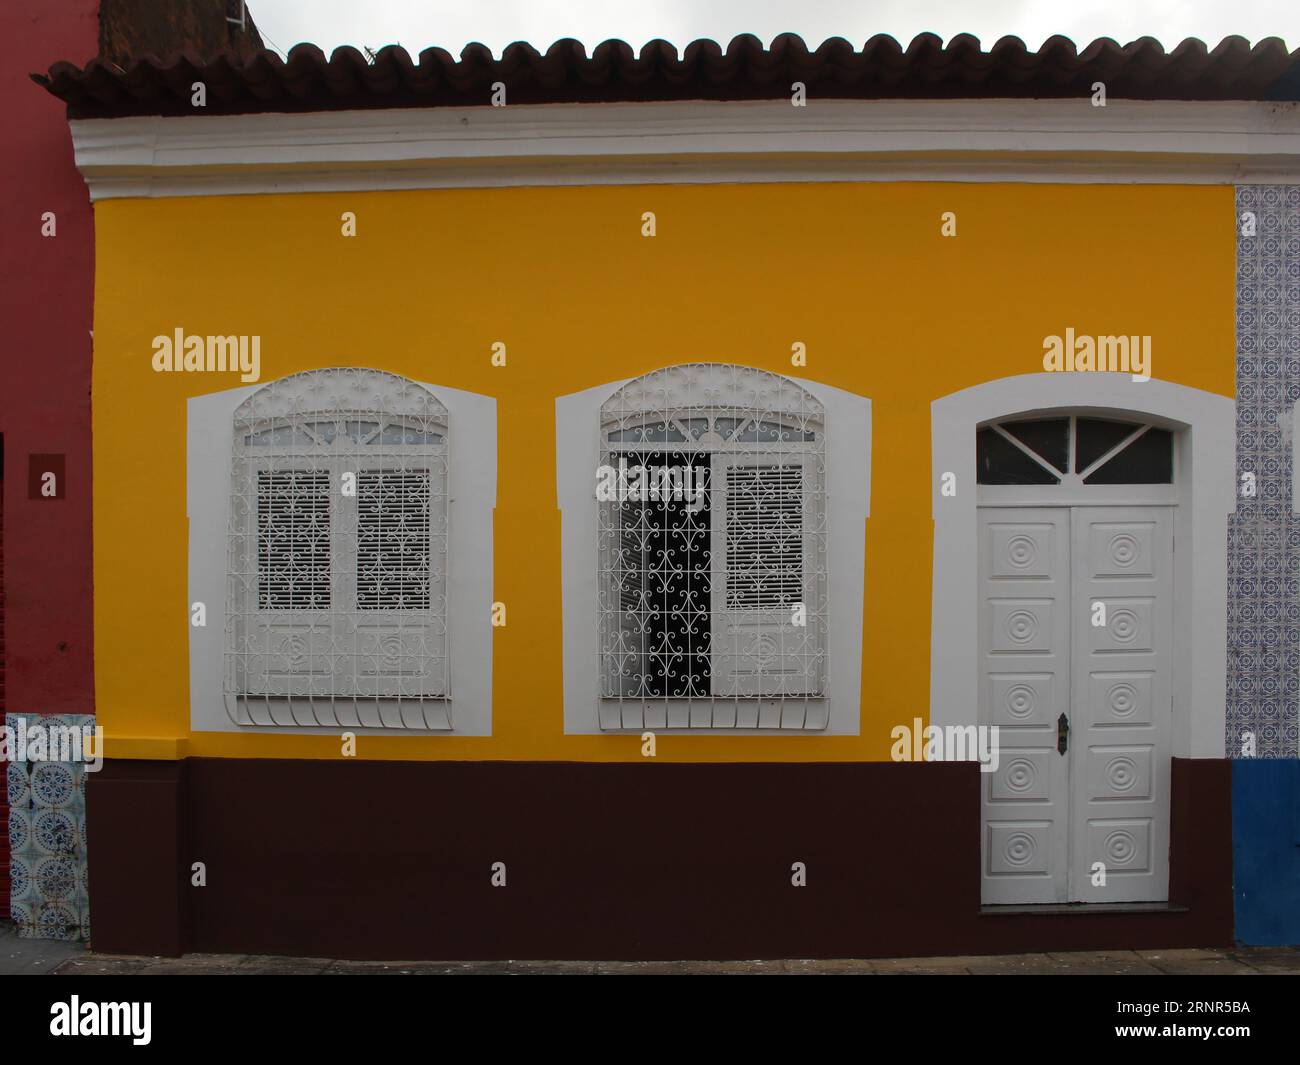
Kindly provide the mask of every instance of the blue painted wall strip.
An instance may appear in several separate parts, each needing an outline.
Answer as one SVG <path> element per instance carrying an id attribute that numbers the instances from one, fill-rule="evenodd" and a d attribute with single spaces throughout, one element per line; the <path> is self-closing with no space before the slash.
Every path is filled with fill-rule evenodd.
<path id="1" fill-rule="evenodd" d="M 1297 838 L 1297 824 L 1300 817 L 1300 759 L 1258 759 L 1236 761 L 1233 765 L 1233 830 L 1235 935 L 1239 942 L 1251 945 L 1300 945 L 1300 844 Z"/>

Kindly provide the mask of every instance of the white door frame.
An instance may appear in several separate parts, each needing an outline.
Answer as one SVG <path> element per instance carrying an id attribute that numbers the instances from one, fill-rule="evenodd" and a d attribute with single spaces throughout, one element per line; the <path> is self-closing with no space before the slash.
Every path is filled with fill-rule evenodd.
<path id="1" fill-rule="evenodd" d="M 978 725 L 978 615 L 978 542 L 975 433 L 980 424 L 1017 415 L 1057 411 L 1134 416 L 1174 430 L 1179 472 L 1174 586 L 1177 601 L 1172 658 L 1174 711 L 1171 747 L 1172 757 L 1224 758 L 1225 752 L 1227 569 L 1227 516 L 1235 507 L 1235 404 L 1232 398 L 1156 379 L 1138 383 L 1124 373 L 1076 372 L 1029 374 L 998 379 L 932 401 L 932 510 L 935 526 L 932 596 L 930 725 Z M 944 473 L 955 474 L 955 495 L 943 495 Z"/>

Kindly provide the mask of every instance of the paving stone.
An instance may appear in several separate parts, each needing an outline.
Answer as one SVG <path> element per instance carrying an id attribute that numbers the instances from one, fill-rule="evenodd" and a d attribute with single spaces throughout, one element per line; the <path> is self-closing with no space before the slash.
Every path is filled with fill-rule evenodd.
<path id="1" fill-rule="evenodd" d="M 1259 975 L 1260 971 L 1242 962 L 1219 955 L 1208 957 L 1179 959 L 1161 958 L 1147 959 L 1164 974 L 1173 975 Z"/>
<path id="2" fill-rule="evenodd" d="M 180 958 L 166 957 L 150 957 L 141 959 L 145 964 L 134 971 L 144 975 L 233 974 L 257 972 L 255 967 L 243 968 L 250 956 L 242 954 L 199 954 L 184 954 Z"/>
<path id="3" fill-rule="evenodd" d="M 1138 956 L 1145 960 L 1153 962 L 1161 960 L 1180 961 L 1221 958 L 1226 954 L 1224 950 L 1213 948 L 1176 948 L 1172 949 L 1146 950 L 1134 951 Z"/>
<path id="4" fill-rule="evenodd" d="M 964 972 L 973 964 L 998 961 L 1000 956 L 938 956 L 872 959 L 870 963 L 876 971 L 883 973 L 891 973 L 915 970 L 924 970 L 928 973 L 933 972 Z M 815 961 L 806 964 L 819 964 Z"/>
<path id="5" fill-rule="evenodd" d="M 724 975 L 780 975 L 786 972 L 785 963 L 780 960 L 692 960 L 688 961 L 605 961 L 594 963 L 594 972 L 603 975 L 719 974 Z"/>
<path id="6" fill-rule="evenodd" d="M 0 975 L 35 975 L 51 973 L 68 960 L 87 956 L 86 946 L 83 942 L 25 938 L 19 937 L 13 925 L 6 922 L 0 922 Z"/>
<path id="7" fill-rule="evenodd" d="M 874 974 L 875 970 L 872 961 L 865 959 L 831 959 L 821 960 L 799 959 L 788 959 L 783 964 L 783 970 L 788 973 L 806 975 L 835 974 L 860 974 L 867 975 Z"/>
<path id="8" fill-rule="evenodd" d="M 524 961 L 461 963 L 470 968 L 480 968 L 491 966 L 499 969 L 504 966 L 505 973 L 519 975 L 550 974 L 563 975 L 590 975 L 596 971 L 597 963 L 593 961 L 557 961 L 530 960 Z"/>
<path id="9" fill-rule="evenodd" d="M 147 965 L 133 972 L 139 975 L 245 975 L 268 971 L 251 968 L 243 968 L 239 965 L 229 963 L 223 964 L 213 963 L 207 964 L 194 960 L 172 959 Z"/>
<path id="10" fill-rule="evenodd" d="M 341 961 L 326 962 L 325 975 L 501 975 L 565 974 L 589 975 L 596 971 L 596 963 L 587 961 L 513 961 L 505 960 L 474 962 L 431 962 L 427 961 L 395 962 Z"/>
<path id="11" fill-rule="evenodd" d="M 1100 950 L 1096 951 L 1045 951 L 1046 956 L 1055 960 L 1098 962 L 1139 962 L 1143 960 L 1137 951 L 1130 950 Z"/>
<path id="12" fill-rule="evenodd" d="M 1248 951 L 1233 951 L 1228 953 L 1228 957 L 1266 972 L 1275 972 L 1290 973 L 1300 969 L 1300 949 L 1292 948 L 1253 948 Z"/>
<path id="13" fill-rule="evenodd" d="M 178 958 L 163 958 L 158 960 L 166 962 L 187 963 L 222 966 L 235 966 L 259 959 L 269 961 L 280 956 L 267 956 L 249 955 L 241 953 L 232 954 L 187 953 Z"/>
<path id="14" fill-rule="evenodd" d="M 67 960 L 53 972 L 57 975 L 131 975 L 139 972 L 154 960 L 143 958 L 112 957 L 92 954 L 85 957 Z"/>
<path id="15" fill-rule="evenodd" d="M 460 964 L 437 962 L 413 962 L 407 963 L 395 962 L 333 961 L 322 971 L 324 975 L 450 975 L 471 973 L 470 967 Z M 508 972 L 504 967 L 490 968 L 491 963 L 483 963 L 481 970 L 471 970 L 485 974 L 498 972 L 503 973 Z"/>
<path id="16" fill-rule="evenodd" d="M 780 960 L 730 960 L 728 961 L 692 961 L 683 963 L 688 973 L 700 974 L 781 975 L 787 971 L 784 962 Z"/>
<path id="17" fill-rule="evenodd" d="M 974 975 L 1062 975 L 1076 971 L 1070 963 L 1057 960 L 1047 954 L 1027 954 L 1025 955 L 1011 955 L 973 960 L 969 967 L 969 972 Z"/>
<path id="18" fill-rule="evenodd" d="M 1135 951 L 1082 951 L 1078 952 L 1051 952 L 1047 955 L 1054 962 L 1068 966 L 1067 972 L 1088 975 L 1159 975 L 1160 971 L 1156 966 L 1140 957 Z"/>
<path id="19" fill-rule="evenodd" d="M 694 971 L 691 967 L 692 963 L 684 961 L 656 961 L 634 962 L 619 961 L 613 962 L 596 962 L 595 973 L 603 975 L 663 975 L 688 974 Z"/>
<path id="20" fill-rule="evenodd" d="M 333 960 L 326 958 L 308 958 L 249 955 L 237 967 L 244 972 L 261 973 L 270 973 L 282 975 L 312 975 L 321 973 Z"/>

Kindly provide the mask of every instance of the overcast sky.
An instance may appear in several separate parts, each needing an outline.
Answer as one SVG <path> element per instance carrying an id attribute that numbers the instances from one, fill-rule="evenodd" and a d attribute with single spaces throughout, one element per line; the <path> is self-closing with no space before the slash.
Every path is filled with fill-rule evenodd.
<path id="1" fill-rule="evenodd" d="M 1080 45 L 1104 35 L 1125 43 L 1142 36 L 1154 36 L 1168 48 L 1190 35 L 1216 45 L 1225 35 L 1238 34 L 1254 42 L 1268 36 L 1282 37 L 1292 47 L 1300 46 L 1300 0 L 248 0 L 249 9 L 267 44 L 282 52 L 305 40 L 327 51 L 343 44 L 373 48 L 399 42 L 413 55 L 434 44 L 457 55 L 465 44 L 476 41 L 488 45 L 497 56 L 508 43 L 524 39 L 543 51 L 556 39 L 573 36 L 591 47 L 608 38 L 620 38 L 638 48 L 648 40 L 661 37 L 680 47 L 701 36 L 723 42 L 742 32 L 752 33 L 767 43 L 781 32 L 796 32 L 813 48 L 827 37 L 840 36 L 859 46 L 875 33 L 887 33 L 906 43 L 919 32 L 934 32 L 946 39 L 964 31 L 978 36 L 986 49 L 1002 35 L 1020 36 L 1032 50 L 1053 34 L 1064 34 Z"/>

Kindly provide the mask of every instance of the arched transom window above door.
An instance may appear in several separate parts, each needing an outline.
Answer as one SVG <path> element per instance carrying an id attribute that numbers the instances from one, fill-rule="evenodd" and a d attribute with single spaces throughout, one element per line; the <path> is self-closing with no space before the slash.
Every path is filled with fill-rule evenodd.
<path id="1" fill-rule="evenodd" d="M 1016 417 L 985 424 L 978 429 L 976 439 L 977 479 L 980 486 L 1058 486 L 1076 488 L 1173 484 L 1175 469 L 1175 437 L 1171 431 L 1148 422 L 1082 414 L 1076 415 Z"/>

